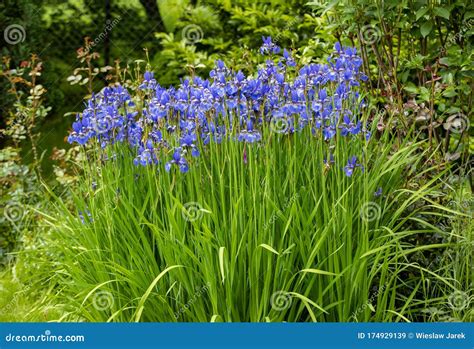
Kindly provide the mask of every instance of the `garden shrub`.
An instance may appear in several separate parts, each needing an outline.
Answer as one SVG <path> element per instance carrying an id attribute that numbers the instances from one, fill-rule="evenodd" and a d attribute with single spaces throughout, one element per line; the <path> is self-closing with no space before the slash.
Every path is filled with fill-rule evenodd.
<path id="1" fill-rule="evenodd" d="M 440 145 L 437 149 L 443 158 L 464 165 L 472 152 L 469 148 L 470 125 L 472 117 L 472 77 L 474 72 L 472 68 L 473 45 L 474 6 L 472 2 L 453 0 L 441 2 L 419 1 L 381 1 L 349 0 L 340 2 L 322 3 L 313 2 L 309 4 L 317 14 L 324 18 L 319 30 L 329 30 L 338 41 L 343 37 L 360 48 L 365 63 L 364 71 L 370 78 L 370 89 L 373 101 L 383 106 L 385 115 L 395 115 L 397 123 L 415 125 L 429 141 L 429 145 L 434 148 Z"/>

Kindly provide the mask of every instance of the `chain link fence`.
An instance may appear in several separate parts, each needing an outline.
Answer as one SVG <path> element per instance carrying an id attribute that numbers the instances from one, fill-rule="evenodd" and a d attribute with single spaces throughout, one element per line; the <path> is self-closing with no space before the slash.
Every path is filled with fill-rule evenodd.
<path id="1" fill-rule="evenodd" d="M 159 14 L 156 1 L 140 1 L 136 0 L 128 1 L 113 0 L 91 1 L 83 1 L 71 0 L 54 7 L 47 6 L 40 10 L 45 28 L 41 38 L 42 46 L 39 55 L 45 58 L 57 58 L 69 61 L 76 59 L 74 53 L 83 43 L 86 36 L 90 38 L 93 46 L 93 50 L 101 54 L 104 64 L 108 64 L 116 58 L 123 60 L 143 58 L 142 46 L 154 50 L 158 43 L 155 37 L 156 32 L 166 30 Z M 28 35 L 35 35 L 33 32 Z"/>
<path id="2" fill-rule="evenodd" d="M 0 4 L 0 28 L 3 34 L 0 38 L 1 47 L 0 56 L 11 58 L 12 66 L 17 66 L 32 53 L 36 53 L 45 64 L 45 74 L 55 75 L 54 79 L 49 78 L 47 83 L 53 88 L 54 83 L 63 82 L 79 64 L 76 51 L 83 45 L 86 37 L 90 38 L 88 49 L 100 54 L 99 65 L 112 65 L 115 59 L 128 62 L 145 57 L 143 48 L 147 48 L 151 55 L 158 50 L 159 43 L 155 33 L 166 30 L 164 22 L 158 8 L 157 0 L 76 0 L 60 1 L 54 0 L 32 1 L 19 0 L 13 1 L 7 0 Z"/>
<path id="3" fill-rule="evenodd" d="M 46 143 L 56 142 L 60 134 L 66 134 L 70 121 L 65 121 L 62 115 L 79 110 L 83 102 L 84 90 L 69 85 L 67 79 L 81 64 L 77 58 L 77 50 L 84 45 L 86 36 L 91 39 L 87 49 L 100 54 L 100 59 L 96 62 L 98 66 L 114 65 L 114 60 L 118 59 L 123 63 L 130 63 L 137 59 L 145 59 L 143 48 L 147 48 L 151 57 L 159 50 L 159 42 L 155 34 L 170 28 L 169 11 L 162 7 L 158 8 L 158 0 L 70 0 L 66 1 L 52 0 L 5 0 L 0 3 L 0 58 L 3 63 L 3 69 L 7 69 L 5 63 L 5 58 L 10 60 L 9 69 L 17 67 L 33 53 L 38 55 L 43 62 L 41 82 L 47 90 L 48 103 L 52 108 L 45 125 L 49 133 L 51 128 L 57 128 L 57 135 L 53 131 L 51 139 L 45 138 Z M 9 94 L 6 82 L 0 78 L 0 92 L 4 97 L 0 102 L 1 127 L 6 114 L 10 112 L 14 101 Z M 186 6 L 184 1 L 179 8 Z"/>

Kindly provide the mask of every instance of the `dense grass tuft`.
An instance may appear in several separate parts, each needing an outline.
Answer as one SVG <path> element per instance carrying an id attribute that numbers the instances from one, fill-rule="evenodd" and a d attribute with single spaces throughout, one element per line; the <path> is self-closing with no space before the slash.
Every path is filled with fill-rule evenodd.
<path id="1" fill-rule="evenodd" d="M 56 273 L 52 280 L 59 285 L 54 292 L 56 302 L 64 305 L 65 313 L 62 319 L 85 319 L 89 321 L 412 321 L 427 316 L 424 310 L 443 301 L 457 288 L 453 281 L 431 271 L 426 271 L 427 277 L 441 280 L 438 291 L 426 288 L 420 264 L 412 262 L 411 255 L 421 251 L 443 249 L 450 245 L 449 241 L 421 246 L 410 243 L 410 237 L 446 233 L 429 223 L 429 216 L 456 211 L 437 205 L 431 198 L 440 194 L 438 177 L 419 181 L 430 169 L 418 163 L 420 143 L 400 144 L 387 133 L 367 143 L 361 136 L 343 139 L 336 137 L 331 147 L 335 162 L 325 165 L 329 147 L 318 134 L 272 135 L 266 130 L 261 144 L 252 145 L 233 142 L 213 143 L 188 173 L 166 172 L 159 165 L 134 167 L 128 148 L 119 144 L 107 149 L 110 160 L 100 165 L 94 157 L 100 158 L 99 150 L 89 153 L 82 187 L 75 194 L 78 213 L 60 205 L 58 217 L 48 217 L 53 233 L 48 249 L 57 251 Z M 346 177 L 343 167 L 353 153 L 362 154 L 364 170 L 357 168 L 352 177 Z M 412 190 L 411 181 L 425 184 Z M 431 299 L 432 292 L 441 294 L 439 298 Z"/>

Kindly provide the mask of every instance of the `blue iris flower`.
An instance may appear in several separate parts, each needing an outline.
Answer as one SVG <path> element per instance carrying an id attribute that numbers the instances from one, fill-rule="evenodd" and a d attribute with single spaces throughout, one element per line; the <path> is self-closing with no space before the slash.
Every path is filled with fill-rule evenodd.
<path id="1" fill-rule="evenodd" d="M 143 99 L 139 106 L 135 104 L 128 89 L 120 85 L 107 87 L 95 94 L 86 102 L 82 113 L 77 115 L 68 138 L 69 142 L 81 145 L 98 144 L 104 148 L 115 143 L 126 143 L 137 153 L 132 163 L 144 166 L 157 164 L 159 155 L 171 150 L 171 159 L 164 159 L 165 168 L 168 172 L 176 165 L 182 173 L 189 170 L 189 158 L 201 156 L 197 144 L 207 145 L 211 142 L 236 141 L 248 143 L 258 143 L 262 141 L 262 132 L 267 126 L 289 135 L 309 127 L 316 138 L 322 136 L 329 144 L 339 132 L 342 136 L 362 134 L 367 140 L 371 137 L 366 125 L 359 120 L 360 110 L 366 107 L 366 103 L 360 96 L 359 85 L 368 78 L 361 72 L 362 62 L 355 49 L 336 43 L 327 64 L 306 64 L 288 74 L 289 67 L 295 67 L 296 63 L 289 50 L 280 48 L 271 37 L 263 37 L 263 44 L 259 52 L 265 55 L 281 55 L 279 59 L 272 57 L 256 70 L 256 74 L 248 74 L 228 68 L 222 60 L 217 60 L 207 79 L 197 77 L 182 79 L 179 86 L 164 88 L 157 83 L 153 72 L 146 71 L 139 87 L 143 92 Z M 362 167 L 353 156 L 344 168 L 346 175 L 351 176 L 357 167 Z M 267 125 L 276 121 L 282 121 L 276 125 Z M 250 145 L 246 151 L 252 151 Z"/>
<path id="2" fill-rule="evenodd" d="M 344 169 L 346 176 L 351 177 L 354 171 L 357 167 L 359 167 L 363 169 L 362 165 L 357 162 L 357 158 L 356 156 L 352 156 L 348 161 L 346 167 L 345 165 Z"/>
<path id="3" fill-rule="evenodd" d="M 263 43 L 263 44 L 260 49 L 260 53 L 263 55 L 268 54 L 278 54 L 280 51 L 280 47 L 275 44 L 272 42 L 272 38 L 270 36 L 268 37 L 262 37 Z"/>
<path id="4" fill-rule="evenodd" d="M 380 186 L 374 194 L 375 197 L 378 197 L 382 195 L 382 186 L 381 188 Z"/>
<path id="5" fill-rule="evenodd" d="M 171 169 L 172 165 L 177 165 L 182 173 L 184 173 L 188 172 L 189 168 L 188 164 L 185 158 L 183 157 L 182 150 L 179 146 L 178 148 L 176 148 L 173 154 L 172 160 L 171 160 L 165 164 L 165 169 L 168 173 Z"/>
<path id="6" fill-rule="evenodd" d="M 193 157 L 198 157 L 200 154 L 195 143 L 197 139 L 196 135 L 193 133 L 186 133 L 180 140 L 180 146 L 186 149 L 187 148 L 191 149 L 191 153 Z"/>

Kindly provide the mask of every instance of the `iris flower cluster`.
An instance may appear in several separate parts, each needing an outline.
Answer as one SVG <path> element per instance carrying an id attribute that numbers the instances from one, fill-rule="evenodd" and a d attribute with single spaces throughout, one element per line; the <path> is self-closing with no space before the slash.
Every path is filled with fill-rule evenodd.
<path id="1" fill-rule="evenodd" d="M 326 64 L 310 64 L 298 66 L 288 49 L 281 50 L 269 37 L 265 38 L 260 53 L 267 58 L 254 75 L 246 76 L 242 71 L 234 71 L 218 60 L 208 79 L 197 77 L 183 80 L 178 87 L 163 88 L 156 80 L 152 72 L 146 72 L 137 92 L 132 96 L 128 90 L 122 86 L 106 87 L 99 93 L 91 97 L 82 113 L 77 116 L 68 139 L 70 143 L 87 144 L 95 141 L 103 148 L 116 142 L 126 142 L 137 152 L 133 163 L 138 166 L 162 163 L 167 172 L 176 167 L 183 173 L 189 170 L 190 159 L 199 157 L 206 145 L 212 142 L 234 141 L 249 143 L 261 143 L 263 129 L 268 128 L 273 132 L 288 135 L 296 134 L 306 128 L 310 128 L 314 136 L 320 136 L 329 141 L 338 135 L 345 137 L 361 136 L 368 139 L 371 135 L 358 117 L 365 104 L 358 91 L 361 83 L 368 78 L 360 71 L 362 61 L 355 48 L 343 47 L 337 42 Z M 351 176 L 356 168 L 362 168 L 354 155 L 344 168 L 346 175 Z"/>

